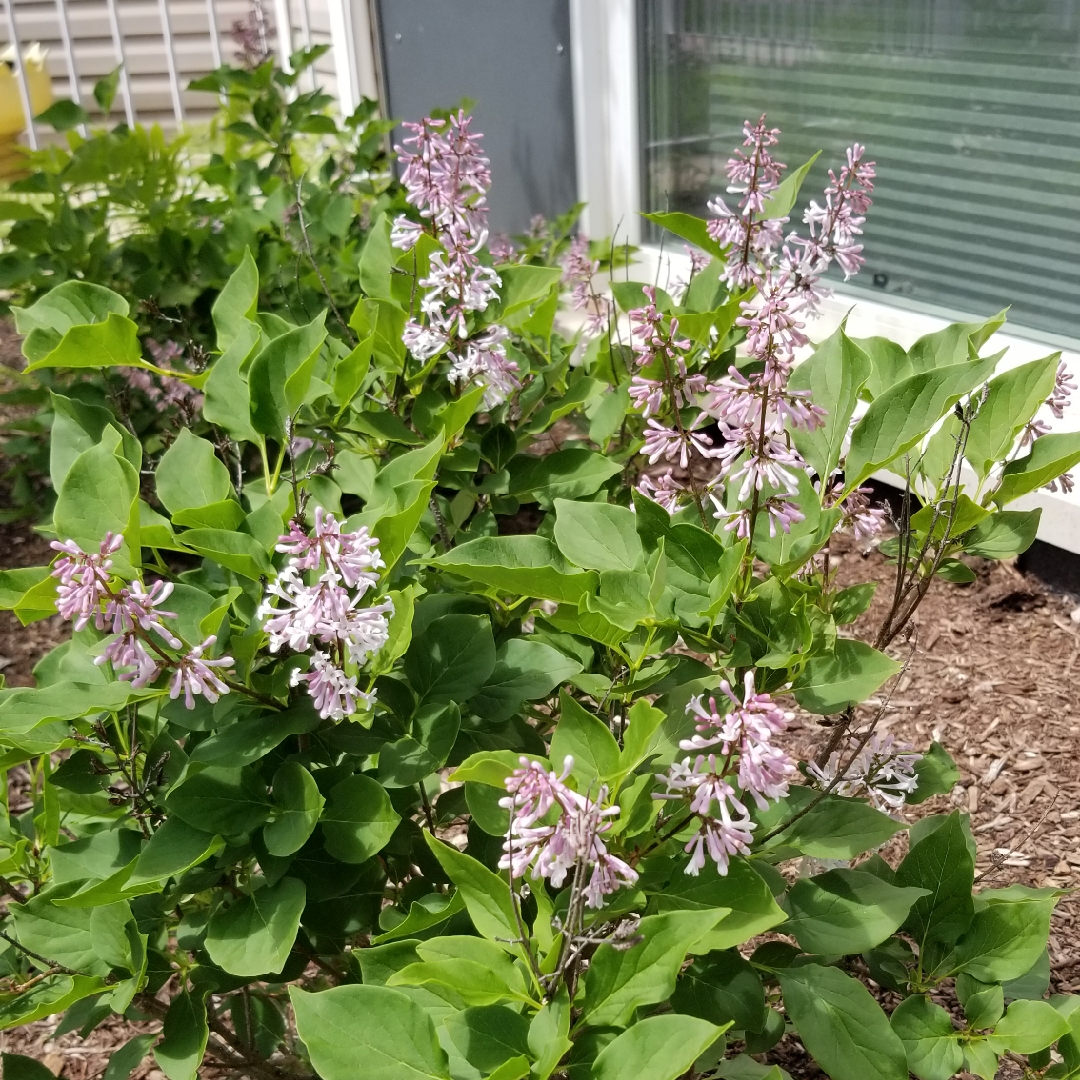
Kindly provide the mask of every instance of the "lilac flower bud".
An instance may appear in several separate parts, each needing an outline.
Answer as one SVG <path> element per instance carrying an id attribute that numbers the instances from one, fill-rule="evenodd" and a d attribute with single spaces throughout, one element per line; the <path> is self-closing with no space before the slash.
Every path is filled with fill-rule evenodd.
<path id="1" fill-rule="evenodd" d="M 59 579 L 57 590 L 57 610 L 65 620 L 75 619 L 75 630 L 82 630 L 92 618 L 98 619 L 100 602 L 106 596 L 113 563 L 111 556 L 123 546 L 123 535 L 109 532 L 101 542 L 97 554 L 87 554 L 72 540 L 51 542 L 50 548 L 64 553 L 64 557 L 58 560 L 50 575 Z"/>

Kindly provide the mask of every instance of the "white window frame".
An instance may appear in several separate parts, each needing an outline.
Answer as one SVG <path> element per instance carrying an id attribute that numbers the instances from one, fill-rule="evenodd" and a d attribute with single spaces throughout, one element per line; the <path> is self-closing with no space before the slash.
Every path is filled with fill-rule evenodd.
<path id="1" fill-rule="evenodd" d="M 636 0 L 570 0 L 574 115 L 579 200 L 587 203 L 582 219 L 582 230 L 593 237 L 617 235 L 617 240 L 641 243 L 640 214 L 642 206 Z M 807 327 L 812 340 L 820 341 L 832 333 L 846 316 L 848 332 L 857 337 L 887 336 L 907 348 L 919 337 L 966 317 L 964 312 L 879 299 L 863 290 L 843 291 L 842 285 L 823 306 L 822 314 Z M 1069 552 L 1080 553 L 1080 482 L 1072 494 L 1040 492 L 1011 503 L 1014 509 L 1044 508 L 1038 538 Z M 1061 350 L 1061 357 L 1080 383 L 1080 353 L 1076 344 L 1031 331 L 1011 328 L 993 338 L 994 349 L 1008 348 L 999 371 Z M 646 244 L 639 255 L 639 273 L 648 280 L 674 280 L 687 273 L 689 260 L 679 252 Z M 1047 415 L 1052 431 L 1080 431 L 1080 403 L 1077 399 L 1061 421 Z M 901 478 L 884 472 L 876 478 L 902 486 Z"/>

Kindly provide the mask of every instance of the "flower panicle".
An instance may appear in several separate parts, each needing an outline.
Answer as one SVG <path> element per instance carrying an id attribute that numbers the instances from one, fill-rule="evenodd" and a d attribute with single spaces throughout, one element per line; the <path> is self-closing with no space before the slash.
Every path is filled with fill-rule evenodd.
<path id="1" fill-rule="evenodd" d="M 183 691 L 186 708 L 194 709 L 194 695 L 202 695 L 212 704 L 230 689 L 216 669 L 230 669 L 235 661 L 230 656 L 208 659 L 205 654 L 217 642 L 214 634 L 190 649 L 162 620 L 179 618 L 177 613 L 160 608 L 174 590 L 173 583 L 157 580 L 147 589 L 140 579 L 111 589 L 113 557 L 123 546 L 124 536 L 109 532 L 101 542 L 97 553 L 86 553 L 75 540 L 53 541 L 50 547 L 63 554 L 50 573 L 59 580 L 56 604 L 62 618 L 72 620 L 79 631 L 93 620 L 95 627 L 113 635 L 93 662 L 97 665 L 111 664 L 119 679 L 139 688 L 149 685 L 165 670 L 174 671 L 169 694 L 175 700 Z M 171 657 L 159 647 L 148 648 L 151 632 L 172 650 L 186 649 L 180 657 Z"/>
<path id="2" fill-rule="evenodd" d="M 747 795 L 763 810 L 769 802 L 787 796 L 790 778 L 797 772 L 792 758 L 771 740 L 783 732 L 793 716 L 778 706 L 770 694 L 756 692 L 754 672 L 745 675 L 742 698 L 736 694 L 727 680 L 722 680 L 719 688 L 725 701 L 722 708 L 714 695 L 705 705 L 702 695 L 692 698 L 685 711 L 696 718 L 696 734 L 680 743 L 680 749 L 697 753 L 671 765 L 666 773 L 656 777 L 667 789 L 653 796 L 658 799 L 686 801 L 688 811 L 698 819 L 698 830 L 684 848 L 691 857 L 684 872 L 697 876 L 709 856 L 722 876 L 728 873 L 731 856 L 749 853 L 755 825 L 743 800 Z"/>
<path id="3" fill-rule="evenodd" d="M 492 409 L 520 387 L 517 364 L 508 357 L 505 345 L 507 333 L 502 326 L 493 326 L 476 336 L 470 330 L 469 315 L 484 311 L 497 296 L 502 280 L 497 271 L 481 262 L 479 255 L 487 242 L 487 194 L 491 181 L 489 161 L 482 153 L 482 135 L 471 130 L 473 118 L 460 110 L 446 119 L 427 118 L 417 123 L 407 122 L 402 126 L 411 133 L 396 150 L 404 166 L 402 177 L 407 202 L 415 208 L 443 249 L 430 256 L 428 274 L 418 282 L 425 291 L 420 303 L 423 320 L 408 319 L 402 341 L 418 360 L 425 361 L 446 350 L 451 363 L 450 379 L 455 385 L 477 381 L 485 386 L 485 404 Z M 399 215 L 391 229 L 391 244 L 401 250 L 412 250 L 425 230 L 425 225 Z M 508 257 L 506 244 L 499 244 L 500 257 Z"/>
<path id="4" fill-rule="evenodd" d="M 589 877 L 584 889 L 586 906 L 596 910 L 603 906 L 604 898 L 621 887 L 635 884 L 639 875 L 630 865 L 610 852 L 602 838 L 619 812 L 619 806 L 604 806 L 608 796 L 607 785 L 601 786 L 595 800 L 577 793 L 566 782 L 573 767 L 573 757 L 566 756 L 561 773 L 557 773 L 546 764 L 523 756 L 519 759 L 520 765 L 504 781 L 508 795 L 499 800 L 499 805 L 510 812 L 510 826 L 498 867 L 508 870 L 512 878 L 522 878 L 530 871 L 534 881 L 544 877 L 556 888 L 560 888 L 579 863 L 588 869 Z M 554 816 L 554 824 L 542 824 Z"/>
<path id="5" fill-rule="evenodd" d="M 376 540 L 363 525 L 354 532 L 343 532 L 333 514 L 317 507 L 310 532 L 296 519 L 292 519 L 287 533 L 279 538 L 277 550 L 290 556 L 286 565 L 268 587 L 259 612 L 272 654 L 287 649 L 297 653 L 312 653 L 308 671 L 294 670 L 290 685 L 305 684 L 322 717 L 340 720 L 374 706 L 375 694 L 359 690 L 356 675 L 346 672 L 346 664 L 360 666 L 389 639 L 389 618 L 395 610 L 389 597 L 379 603 L 364 605 L 364 596 L 379 582 L 378 570 L 385 567 Z"/>

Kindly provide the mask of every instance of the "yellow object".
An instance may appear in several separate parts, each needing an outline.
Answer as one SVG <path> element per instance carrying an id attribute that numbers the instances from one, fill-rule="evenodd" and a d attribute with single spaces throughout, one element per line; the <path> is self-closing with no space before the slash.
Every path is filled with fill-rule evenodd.
<path id="1" fill-rule="evenodd" d="M 0 57 L 0 136 L 15 136 L 25 131 L 27 124 L 22 105 L 18 74 L 15 68 L 16 56 L 14 46 L 10 46 Z M 37 42 L 25 51 L 23 58 L 32 115 L 37 116 L 52 104 L 51 80 L 45 64 L 47 52 Z"/>

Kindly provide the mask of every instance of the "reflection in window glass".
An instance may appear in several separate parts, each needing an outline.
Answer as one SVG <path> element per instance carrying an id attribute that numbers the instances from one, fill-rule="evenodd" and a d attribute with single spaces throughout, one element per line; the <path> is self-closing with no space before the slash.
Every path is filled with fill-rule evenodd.
<path id="1" fill-rule="evenodd" d="M 639 0 L 642 57 L 643 189 L 648 210 L 681 210 L 707 217 L 706 201 L 725 189 L 724 162 L 740 139 L 741 122 L 767 112 L 770 125 L 782 128 L 778 157 L 795 168 L 820 148 L 825 151 L 807 181 L 798 211 L 826 182 L 826 162 L 835 163 L 851 141 L 862 141 L 878 164 L 878 184 L 865 235 L 867 265 L 861 279 L 886 293 L 976 314 L 990 314 L 1011 304 L 1010 322 L 1053 333 L 1080 338 L 1080 0 Z"/>

